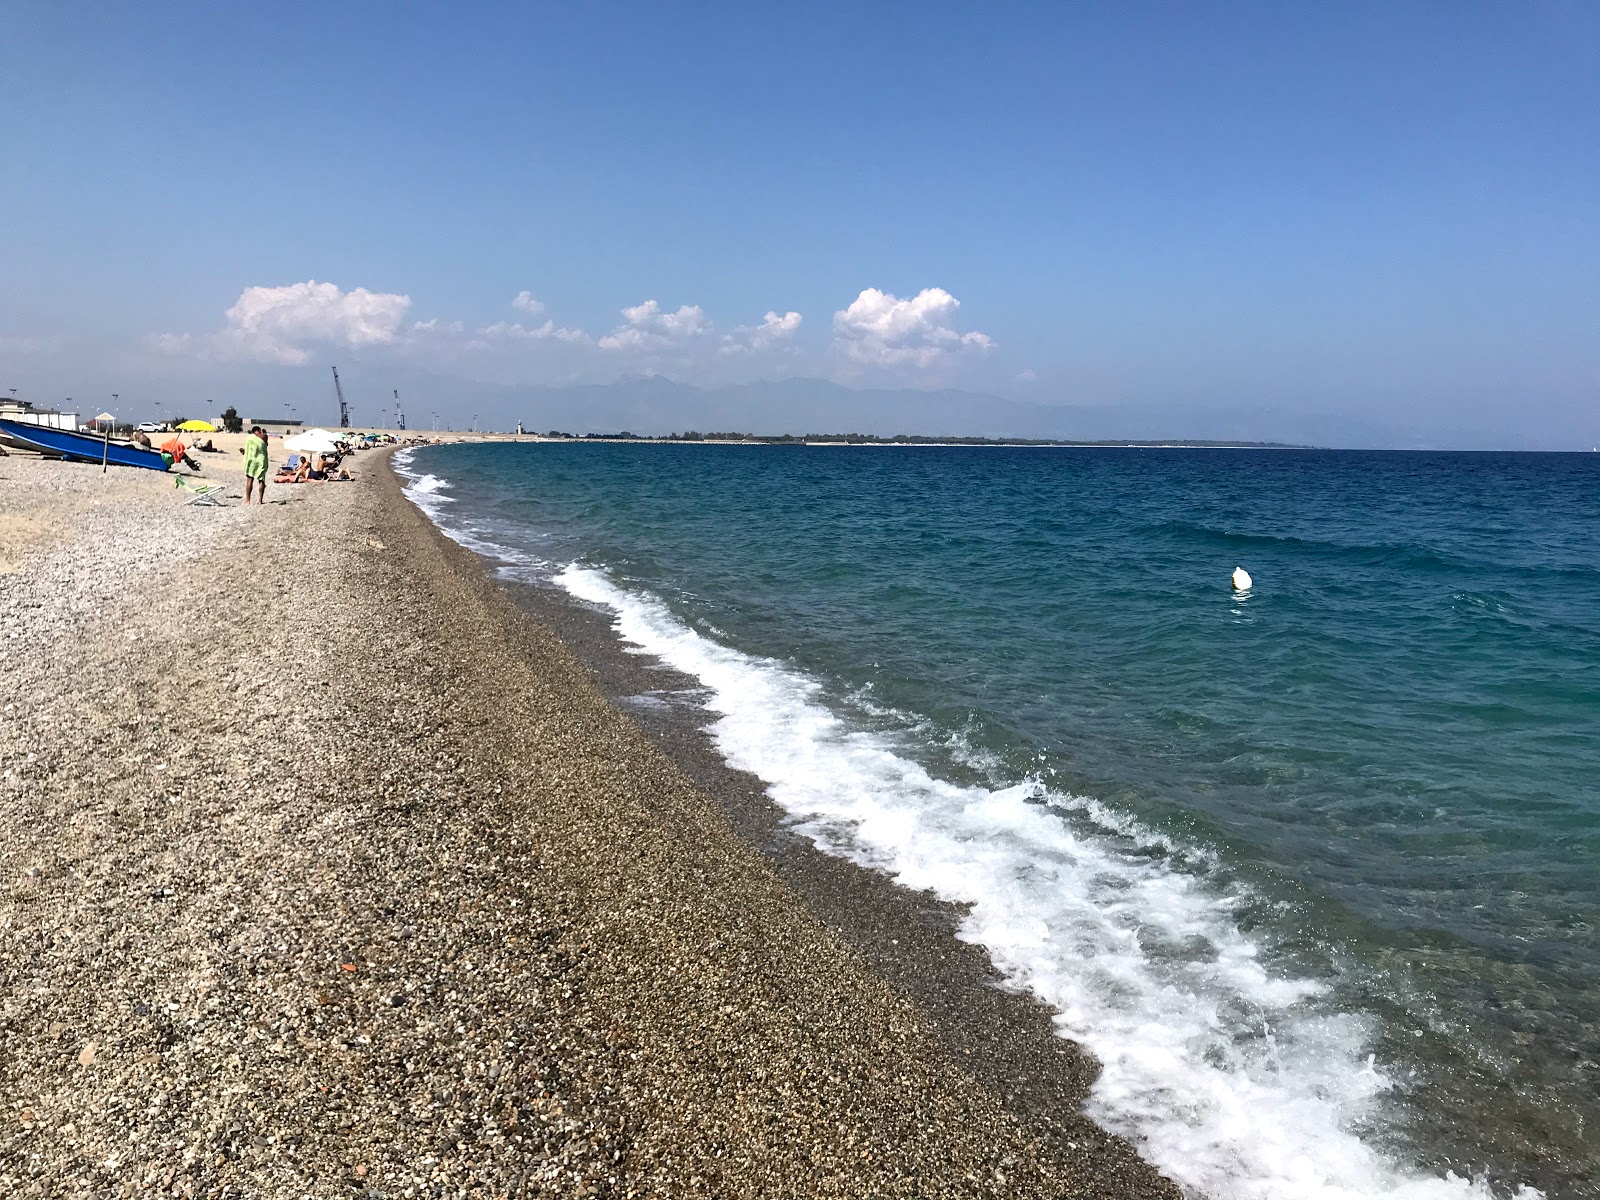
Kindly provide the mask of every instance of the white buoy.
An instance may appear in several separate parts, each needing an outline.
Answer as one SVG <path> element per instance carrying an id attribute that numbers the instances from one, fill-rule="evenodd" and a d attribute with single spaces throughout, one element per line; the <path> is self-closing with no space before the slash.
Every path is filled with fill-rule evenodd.
<path id="1" fill-rule="evenodd" d="M 1232 575 L 1232 586 L 1235 591 L 1243 591 L 1251 589 L 1253 582 L 1248 572 L 1243 567 L 1236 567 Z"/>

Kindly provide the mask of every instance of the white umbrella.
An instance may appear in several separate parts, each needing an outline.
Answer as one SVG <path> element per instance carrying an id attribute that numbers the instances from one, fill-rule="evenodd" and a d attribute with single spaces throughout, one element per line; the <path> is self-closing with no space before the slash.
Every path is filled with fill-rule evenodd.
<path id="1" fill-rule="evenodd" d="M 323 429 L 312 429 L 283 440 L 284 448 L 294 453 L 323 454 L 334 452 L 337 448 L 335 436 Z"/>

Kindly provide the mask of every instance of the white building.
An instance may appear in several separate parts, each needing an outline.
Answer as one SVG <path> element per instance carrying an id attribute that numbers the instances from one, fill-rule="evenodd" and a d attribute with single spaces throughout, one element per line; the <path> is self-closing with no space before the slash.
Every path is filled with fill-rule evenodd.
<path id="1" fill-rule="evenodd" d="M 80 427 L 77 413 L 35 408 L 31 402 L 5 398 L 0 400 L 0 418 L 76 432 Z"/>

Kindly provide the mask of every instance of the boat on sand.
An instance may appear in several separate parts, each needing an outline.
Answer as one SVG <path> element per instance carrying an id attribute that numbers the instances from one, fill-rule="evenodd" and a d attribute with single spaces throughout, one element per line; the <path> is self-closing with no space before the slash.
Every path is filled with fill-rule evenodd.
<path id="1" fill-rule="evenodd" d="M 0 436 L 23 448 L 36 451 L 47 456 L 95 462 L 105 461 L 112 464 L 165 471 L 169 464 L 160 453 L 120 441 L 107 442 L 100 437 L 23 422 L 0 419 Z"/>

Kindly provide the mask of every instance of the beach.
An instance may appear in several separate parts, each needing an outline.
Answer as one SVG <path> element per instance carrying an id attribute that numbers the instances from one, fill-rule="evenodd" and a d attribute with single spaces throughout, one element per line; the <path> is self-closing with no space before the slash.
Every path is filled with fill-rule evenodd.
<path id="1" fill-rule="evenodd" d="M 753 781 L 718 765 L 691 729 L 643 724 L 615 700 L 622 684 L 573 652 L 606 636 L 600 619 L 541 620 L 406 500 L 380 451 L 352 459 L 353 483 L 269 488 L 266 508 L 239 508 L 236 457 L 206 456 L 231 493 L 224 509 L 185 508 L 166 477 L 17 458 L 0 459 L 7 567 L 0 575 L 0 804 L 8 837 L 0 845 L 5 1121 L 0 1130 L 0 1186 L 8 1195 L 1093 1196 L 1175 1196 L 1178 1192 L 1123 1143 L 1078 1115 L 1096 1065 L 1051 1032 L 1042 1007 L 990 987 L 982 952 L 956 941 L 948 908 L 783 840 Z"/>

